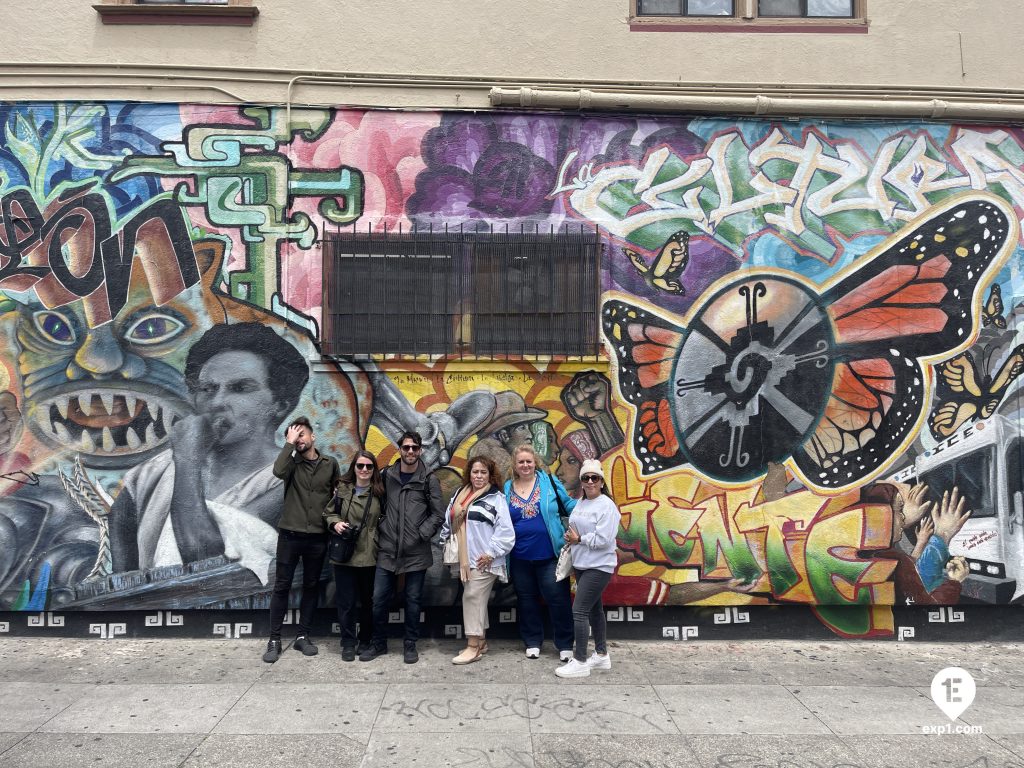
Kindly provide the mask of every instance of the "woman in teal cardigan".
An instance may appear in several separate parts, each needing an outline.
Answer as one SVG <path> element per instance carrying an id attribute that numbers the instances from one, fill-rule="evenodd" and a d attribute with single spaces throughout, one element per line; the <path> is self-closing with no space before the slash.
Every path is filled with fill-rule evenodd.
<path id="1" fill-rule="evenodd" d="M 539 659 L 543 638 L 543 616 L 540 604 L 541 596 L 547 605 L 556 647 L 563 662 L 571 658 L 574 638 L 569 579 L 555 582 L 555 568 L 558 554 L 564 543 L 565 528 L 561 518 L 570 514 L 576 504 L 559 480 L 541 469 L 532 445 L 524 444 L 516 449 L 513 458 L 513 478 L 505 483 L 505 491 L 516 537 L 516 543 L 510 555 L 510 571 L 517 597 L 519 628 L 528 658 Z"/>

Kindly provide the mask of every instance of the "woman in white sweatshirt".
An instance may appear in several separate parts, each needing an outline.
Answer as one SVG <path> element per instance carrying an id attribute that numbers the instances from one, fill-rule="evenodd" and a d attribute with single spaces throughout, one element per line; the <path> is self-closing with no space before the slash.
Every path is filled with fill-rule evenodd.
<path id="1" fill-rule="evenodd" d="M 555 675 L 568 678 L 589 676 L 592 669 L 611 669 L 606 638 L 606 621 L 601 597 L 617 565 L 616 536 L 620 521 L 621 513 L 607 491 L 602 467 L 599 461 L 591 459 L 583 463 L 580 474 L 584 498 L 578 501 L 569 520 L 569 528 L 565 534 L 566 545 L 570 546 L 576 581 L 576 590 L 572 609 L 575 639 L 574 656 L 568 663 L 556 669 Z M 587 658 L 588 624 L 593 633 L 595 653 Z"/>

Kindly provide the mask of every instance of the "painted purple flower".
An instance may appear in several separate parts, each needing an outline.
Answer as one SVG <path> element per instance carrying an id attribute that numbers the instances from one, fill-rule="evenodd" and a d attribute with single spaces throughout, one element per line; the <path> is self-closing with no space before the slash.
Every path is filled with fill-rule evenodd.
<path id="1" fill-rule="evenodd" d="M 584 163 L 640 162 L 648 151 L 663 144 L 684 157 L 701 152 L 704 142 L 686 129 L 686 120 L 618 117 L 532 114 L 448 114 L 424 138 L 422 151 L 426 167 L 417 177 L 415 190 L 408 202 L 407 215 L 419 225 L 476 221 L 505 224 L 512 220 L 559 220 L 564 217 L 561 201 L 549 196 L 558 182 L 560 168 L 571 178 Z M 563 169 L 562 165 L 572 151 L 577 154 Z"/>

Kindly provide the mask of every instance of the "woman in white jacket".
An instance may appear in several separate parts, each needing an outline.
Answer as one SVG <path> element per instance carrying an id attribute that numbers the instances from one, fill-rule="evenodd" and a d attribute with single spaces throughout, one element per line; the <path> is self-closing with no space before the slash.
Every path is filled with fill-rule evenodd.
<path id="1" fill-rule="evenodd" d="M 458 534 L 459 558 L 458 572 L 463 585 L 463 613 L 467 647 L 452 660 L 453 664 L 462 665 L 477 661 L 488 650 L 485 638 L 488 625 L 488 602 L 495 580 L 507 582 L 506 557 L 515 544 L 515 535 L 504 492 L 500 487 L 494 462 L 484 456 L 471 459 L 464 475 L 464 484 L 454 496 L 448 508 L 439 540 L 444 544 L 454 531 Z"/>
<path id="2" fill-rule="evenodd" d="M 572 608 L 575 640 L 574 655 L 568 663 L 555 670 L 556 675 L 569 678 L 589 676 L 592 669 L 611 669 L 606 637 L 606 622 L 602 600 L 602 594 L 617 566 L 616 537 L 622 515 L 607 491 L 602 467 L 599 461 L 591 459 L 582 464 L 580 475 L 584 498 L 578 501 L 571 515 L 565 537 L 566 545 L 571 547 L 572 562 L 576 580 L 576 591 Z M 588 636 L 588 624 L 593 633 L 595 652 L 588 660 L 587 654 Z"/>

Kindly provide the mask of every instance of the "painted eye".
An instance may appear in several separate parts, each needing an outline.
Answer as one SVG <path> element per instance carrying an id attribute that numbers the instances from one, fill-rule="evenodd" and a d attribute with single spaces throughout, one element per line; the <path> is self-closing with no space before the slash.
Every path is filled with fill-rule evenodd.
<path id="1" fill-rule="evenodd" d="M 125 335 L 126 339 L 132 343 L 142 345 L 151 345 L 163 343 L 177 336 L 185 330 L 185 326 L 182 322 L 171 316 L 162 314 L 149 314 L 140 318 L 129 327 Z"/>
<path id="2" fill-rule="evenodd" d="M 37 330 L 48 340 L 63 345 L 72 345 L 76 343 L 77 338 L 71 322 L 64 316 L 55 312 L 42 310 L 34 313 L 33 317 Z"/>

